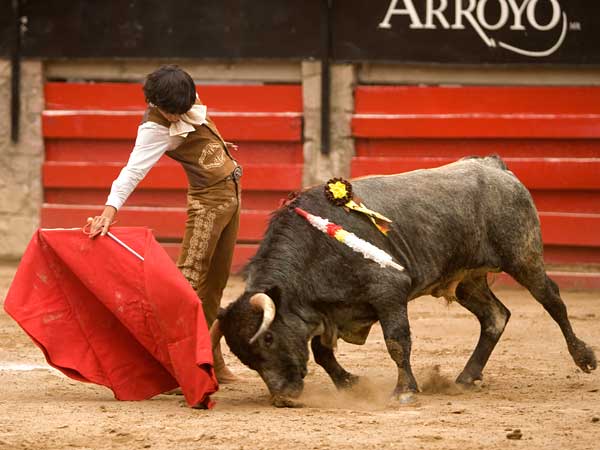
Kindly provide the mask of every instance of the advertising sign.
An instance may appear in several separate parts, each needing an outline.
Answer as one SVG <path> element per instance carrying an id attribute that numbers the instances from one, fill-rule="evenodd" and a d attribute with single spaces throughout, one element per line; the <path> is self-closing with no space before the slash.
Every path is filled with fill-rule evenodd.
<path id="1" fill-rule="evenodd" d="M 297 2 L 274 0 L 181 0 L 174 6 L 161 0 L 117 0 L 109 2 L 62 0 L 12 0 L 20 6 L 21 54 L 25 57 L 60 58 L 92 58 L 105 57 L 130 58 L 167 57 L 237 59 L 258 58 L 301 59 L 322 58 L 327 48 L 329 61 L 370 61 L 404 63 L 600 65 L 600 1 L 581 0 L 308 0 Z M 4 46 L 0 46 L 0 54 L 9 54 L 16 27 L 10 14 L 0 15 L 0 36 L 4 35 Z M 5 3 L 7 13 L 11 10 L 9 0 L 0 0 Z"/>
<path id="2" fill-rule="evenodd" d="M 333 56 L 335 60 L 416 62 L 478 64 L 482 63 L 529 64 L 600 64 L 600 3 L 587 0 L 369 0 L 343 0 L 335 3 L 333 14 Z"/>

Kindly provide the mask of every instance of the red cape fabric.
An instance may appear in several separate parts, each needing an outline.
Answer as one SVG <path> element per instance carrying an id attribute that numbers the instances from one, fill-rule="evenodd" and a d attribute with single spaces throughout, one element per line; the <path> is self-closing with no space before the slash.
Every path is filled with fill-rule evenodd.
<path id="1" fill-rule="evenodd" d="M 73 379 L 99 384 L 110 388 L 118 400 L 139 400 L 146 399 L 180 386 L 189 405 L 211 407 L 210 395 L 218 390 L 218 385 L 214 374 L 210 339 L 201 304 L 195 292 L 164 250 L 157 242 L 148 228 L 113 227 L 110 232 L 143 257 L 144 262 L 107 235 L 91 240 L 79 229 L 39 229 L 33 237 L 21 261 L 5 301 L 4 308 L 43 351 L 49 364 Z"/>

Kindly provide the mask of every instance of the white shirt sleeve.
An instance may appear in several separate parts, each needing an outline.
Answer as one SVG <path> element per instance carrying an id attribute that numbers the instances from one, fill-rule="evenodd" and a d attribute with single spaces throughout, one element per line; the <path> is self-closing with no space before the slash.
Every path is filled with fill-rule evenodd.
<path id="1" fill-rule="evenodd" d="M 105 205 L 111 206 L 119 210 L 139 183 L 165 152 L 173 147 L 173 141 L 169 135 L 169 128 L 149 121 L 139 126 L 135 145 L 131 153 L 128 161 L 126 165 L 112 184 L 111 190 Z"/>

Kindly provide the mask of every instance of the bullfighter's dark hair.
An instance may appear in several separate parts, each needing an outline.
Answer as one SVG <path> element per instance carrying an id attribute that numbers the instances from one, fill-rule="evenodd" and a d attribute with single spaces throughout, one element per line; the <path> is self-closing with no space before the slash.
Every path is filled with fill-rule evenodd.
<path id="1" fill-rule="evenodd" d="M 182 114 L 187 112 L 193 105 L 196 99 L 196 91 L 195 84 L 191 76 L 176 65 L 163 65 L 148 75 L 144 83 L 143 90 L 147 102 L 156 106 L 166 113 L 175 114 Z"/>

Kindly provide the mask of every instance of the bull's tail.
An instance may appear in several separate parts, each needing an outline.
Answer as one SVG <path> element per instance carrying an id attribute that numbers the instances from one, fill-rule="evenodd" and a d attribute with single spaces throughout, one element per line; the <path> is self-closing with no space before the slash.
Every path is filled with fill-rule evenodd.
<path id="1" fill-rule="evenodd" d="M 507 171 L 509 170 L 506 164 L 498 154 L 492 154 L 484 157 L 476 156 L 469 156 L 461 158 L 461 160 L 476 159 L 483 164 L 496 168 Z"/>

